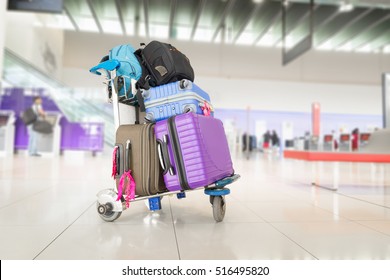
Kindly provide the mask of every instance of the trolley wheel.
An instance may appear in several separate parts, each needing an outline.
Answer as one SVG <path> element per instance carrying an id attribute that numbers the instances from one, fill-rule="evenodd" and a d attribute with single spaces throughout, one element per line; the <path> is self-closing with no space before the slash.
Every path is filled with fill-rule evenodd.
<path id="1" fill-rule="evenodd" d="M 210 203 L 212 200 L 213 216 L 216 222 L 220 222 L 223 221 L 225 215 L 226 209 L 226 204 L 224 196 L 210 196 Z"/>
<path id="2" fill-rule="evenodd" d="M 111 203 L 101 204 L 97 201 L 97 205 L 96 203 L 98 213 L 101 218 L 102 219 L 107 222 L 112 222 L 119 218 L 121 216 L 122 212 L 116 212 L 112 211 L 112 205 Z"/>

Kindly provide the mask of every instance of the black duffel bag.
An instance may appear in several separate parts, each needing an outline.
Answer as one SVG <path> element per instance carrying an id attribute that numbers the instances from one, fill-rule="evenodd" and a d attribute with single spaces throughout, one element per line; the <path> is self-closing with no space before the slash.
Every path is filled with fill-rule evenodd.
<path id="1" fill-rule="evenodd" d="M 150 86 L 153 87 L 185 79 L 192 81 L 194 81 L 194 72 L 189 60 L 186 56 L 170 44 L 163 43 L 158 41 L 152 41 L 142 49 L 139 49 L 134 53 L 139 60 L 142 67 L 142 77 L 138 80 L 136 85 L 138 88 L 149 89 Z"/>
<path id="2" fill-rule="evenodd" d="M 33 130 L 40 133 L 45 134 L 49 134 L 53 133 L 53 128 L 51 124 L 48 121 L 44 120 L 38 120 L 33 123 Z"/>
<path id="3" fill-rule="evenodd" d="M 23 113 L 21 117 L 22 121 L 26 124 L 24 125 L 29 125 L 33 123 L 37 120 L 37 116 L 33 109 L 30 107 L 31 108 L 27 108 Z"/>

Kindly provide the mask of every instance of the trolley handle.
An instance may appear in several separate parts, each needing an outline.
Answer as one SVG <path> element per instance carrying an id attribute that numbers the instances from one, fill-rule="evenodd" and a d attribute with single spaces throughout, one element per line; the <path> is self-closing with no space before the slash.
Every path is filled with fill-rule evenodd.
<path id="1" fill-rule="evenodd" d="M 102 74 L 107 77 L 110 78 L 110 72 L 119 68 L 120 67 L 120 63 L 118 60 L 114 59 L 110 60 L 108 60 L 101 62 L 97 65 L 91 68 L 89 71 L 94 74 L 98 75 L 102 75 Z"/>
<path id="2" fill-rule="evenodd" d="M 168 136 L 164 134 L 162 142 L 160 139 L 157 140 L 158 144 L 158 151 L 160 163 L 163 170 L 163 174 L 165 175 L 168 171 L 171 176 L 175 175 L 173 167 L 170 161 L 169 155 L 167 142 L 168 140 Z"/>

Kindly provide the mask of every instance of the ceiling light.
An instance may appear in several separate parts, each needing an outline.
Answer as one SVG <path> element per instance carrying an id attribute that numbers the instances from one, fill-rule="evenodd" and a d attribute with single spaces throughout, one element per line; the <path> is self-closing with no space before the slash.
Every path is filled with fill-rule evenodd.
<path id="1" fill-rule="evenodd" d="M 254 2 L 252 3 L 259 4 L 257 3 L 261 3 L 265 0 L 251 0 Z"/>
<path id="2" fill-rule="evenodd" d="M 253 43 L 255 39 L 253 33 L 254 32 L 243 32 L 240 36 L 236 42 L 237 45 L 249 45 L 253 44 Z"/>
<path id="3" fill-rule="evenodd" d="M 365 53 L 371 53 L 373 51 L 370 44 L 369 43 L 365 45 L 364 46 L 359 48 L 355 50 L 356 52 Z"/>
<path id="4" fill-rule="evenodd" d="M 338 48 L 337 47 L 337 51 L 351 52 L 352 50 L 352 46 L 351 42 L 349 42 L 347 43 L 342 46 Z"/>
<path id="5" fill-rule="evenodd" d="M 268 32 L 258 41 L 257 46 L 272 47 L 274 44 L 274 37 L 272 33 L 270 32 Z"/>
<path id="6" fill-rule="evenodd" d="M 340 4 L 339 11 L 342 12 L 349 12 L 353 10 L 354 8 L 354 6 L 348 1 L 342 1 Z"/>
<path id="7" fill-rule="evenodd" d="M 318 50 L 329 51 L 334 49 L 334 47 L 331 41 L 332 40 L 327 40 L 327 41 L 320 45 L 315 48 Z"/>

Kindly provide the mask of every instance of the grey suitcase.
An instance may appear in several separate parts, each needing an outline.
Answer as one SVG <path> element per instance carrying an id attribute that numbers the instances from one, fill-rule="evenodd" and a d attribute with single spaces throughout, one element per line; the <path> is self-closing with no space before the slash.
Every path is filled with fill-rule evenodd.
<path id="1" fill-rule="evenodd" d="M 136 196 L 149 196 L 168 191 L 166 190 L 162 175 L 162 170 L 159 163 L 156 138 L 154 132 L 154 124 L 136 124 L 134 125 L 122 125 L 117 129 L 116 136 L 116 142 L 115 146 L 118 147 L 116 155 L 117 173 L 116 171 L 115 178 L 118 186 L 120 178 L 125 171 L 130 170 L 136 184 L 135 193 Z"/>

